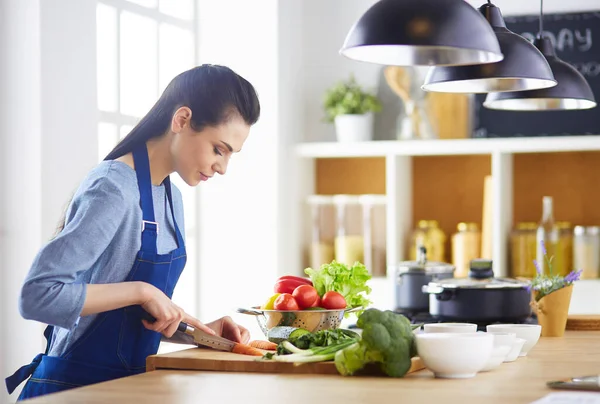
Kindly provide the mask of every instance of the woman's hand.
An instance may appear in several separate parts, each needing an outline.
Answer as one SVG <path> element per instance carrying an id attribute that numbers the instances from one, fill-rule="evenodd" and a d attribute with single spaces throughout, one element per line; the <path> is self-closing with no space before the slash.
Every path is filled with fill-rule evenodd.
<path id="1" fill-rule="evenodd" d="M 200 329 L 210 334 L 215 334 L 215 331 L 202 323 L 197 319 L 191 316 L 178 306 L 171 301 L 162 291 L 150 284 L 145 282 L 142 302 L 140 303 L 141 307 L 154 317 L 156 321 L 151 323 L 145 320 L 141 320 L 146 328 L 161 333 L 167 338 L 171 338 L 176 332 L 180 322 L 184 321 L 195 328 Z"/>
<path id="2" fill-rule="evenodd" d="M 209 327 L 218 335 L 233 341 L 236 342 L 245 344 L 249 342 L 250 338 L 250 334 L 247 329 L 235 323 L 229 316 L 226 316 L 212 322 L 205 324 Z"/>

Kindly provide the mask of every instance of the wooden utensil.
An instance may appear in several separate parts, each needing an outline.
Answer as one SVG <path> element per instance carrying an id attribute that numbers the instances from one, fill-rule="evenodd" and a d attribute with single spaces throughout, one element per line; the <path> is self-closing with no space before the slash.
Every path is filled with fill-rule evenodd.
<path id="1" fill-rule="evenodd" d="M 404 68 L 397 66 L 389 66 L 384 69 L 384 75 L 388 84 L 393 91 L 406 103 L 412 102 L 409 92 L 411 83 L 409 74 Z"/>

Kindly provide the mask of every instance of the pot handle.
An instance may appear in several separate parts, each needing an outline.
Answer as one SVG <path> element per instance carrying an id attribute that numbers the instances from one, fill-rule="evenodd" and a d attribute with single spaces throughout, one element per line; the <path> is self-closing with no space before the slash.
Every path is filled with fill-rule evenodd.
<path id="1" fill-rule="evenodd" d="M 423 285 L 422 288 L 422 292 L 426 294 L 433 294 L 438 295 L 443 293 L 444 292 L 444 288 L 437 286 Z"/>
<path id="2" fill-rule="evenodd" d="M 451 289 L 446 289 L 440 286 L 422 285 L 422 292 L 426 294 L 436 295 L 437 300 L 444 301 L 451 300 L 453 297 L 455 292 Z"/>

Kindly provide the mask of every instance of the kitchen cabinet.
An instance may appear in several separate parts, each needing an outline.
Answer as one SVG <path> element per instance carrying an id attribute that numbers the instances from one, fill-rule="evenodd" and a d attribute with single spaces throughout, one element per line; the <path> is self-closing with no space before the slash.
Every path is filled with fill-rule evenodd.
<path id="1" fill-rule="evenodd" d="M 311 193 L 329 194 L 340 193 L 356 194 L 367 193 L 387 194 L 387 265 L 406 259 L 406 250 L 410 233 L 419 219 L 437 219 L 448 238 L 446 251 L 450 251 L 449 239 L 460 221 L 471 221 L 481 224 L 483 201 L 484 176 L 492 174 L 492 254 L 495 276 L 510 275 L 509 236 L 514 225 L 521 221 L 540 221 L 543 195 L 554 196 L 556 220 L 568 221 L 574 224 L 592 225 L 600 223 L 600 211 L 596 208 L 600 203 L 600 141 L 597 136 L 551 137 L 383 141 L 349 144 L 331 142 L 298 144 L 296 148 L 296 156 L 311 178 L 303 179 L 299 194 L 302 198 Z M 595 283 L 596 293 L 600 292 L 600 280 L 585 281 Z M 308 236 L 303 234 L 305 242 L 297 248 L 306 248 Z"/>

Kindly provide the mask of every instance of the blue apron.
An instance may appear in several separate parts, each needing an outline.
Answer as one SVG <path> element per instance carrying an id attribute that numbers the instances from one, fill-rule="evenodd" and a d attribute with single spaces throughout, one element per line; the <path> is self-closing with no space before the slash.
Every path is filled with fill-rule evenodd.
<path id="1" fill-rule="evenodd" d="M 16 373 L 5 379 L 9 394 L 31 375 L 18 399 L 20 400 L 141 373 L 145 371 L 146 357 L 157 353 L 161 338 L 160 333 L 146 329 L 141 321 L 144 312 L 141 306 L 130 306 L 106 312 L 99 313 L 81 337 L 76 340 L 68 350 L 58 357 L 48 356 L 53 327 L 49 325 L 43 333 L 47 340 L 46 352 L 35 357 L 33 362 L 20 368 Z M 152 190 L 147 149 L 145 144 L 133 153 L 143 216 L 141 249 L 137 254 L 134 264 L 125 281 L 140 281 L 150 283 L 162 291 L 170 298 L 186 262 L 186 253 L 183 239 L 175 220 L 172 198 L 171 186 L 169 176 L 164 181 L 165 189 L 173 218 L 178 248 L 167 254 L 157 254 L 157 239 L 158 225 L 155 221 L 152 196 Z"/>

